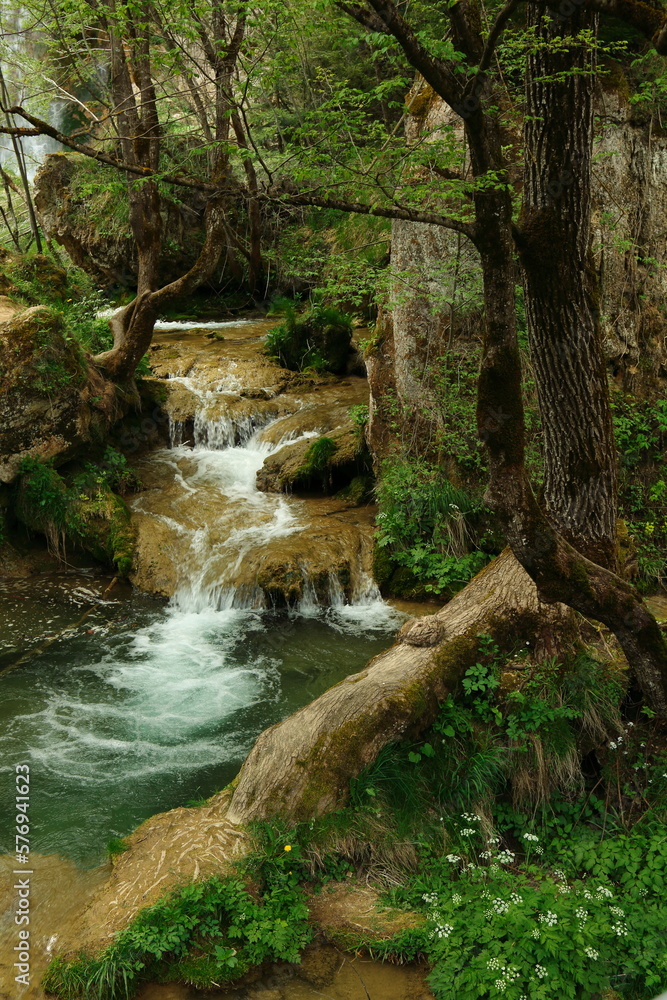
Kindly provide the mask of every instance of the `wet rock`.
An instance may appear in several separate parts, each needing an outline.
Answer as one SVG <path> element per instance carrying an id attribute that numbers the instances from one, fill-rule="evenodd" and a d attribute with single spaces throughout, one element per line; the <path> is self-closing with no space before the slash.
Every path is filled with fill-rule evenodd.
<path id="1" fill-rule="evenodd" d="M 101 562 L 115 568 L 120 576 L 126 576 L 131 570 L 135 539 L 128 507 L 122 499 L 101 483 L 96 484 L 94 488 L 84 491 L 81 486 L 69 486 L 56 470 L 39 463 L 33 463 L 32 470 L 23 474 L 15 490 L 14 513 L 27 528 L 45 535 L 52 552 L 64 555 L 67 542 L 87 552 Z"/>
<path id="2" fill-rule="evenodd" d="M 344 425 L 337 427 L 326 435 L 289 443 L 266 459 L 262 468 L 257 475 L 257 488 L 264 492 L 291 492 L 296 490 L 315 487 L 327 492 L 334 492 L 350 482 L 361 469 L 363 463 L 360 457 L 360 442 L 357 428 L 349 421 Z M 331 442 L 323 460 L 319 462 L 315 456 L 318 443 Z"/>

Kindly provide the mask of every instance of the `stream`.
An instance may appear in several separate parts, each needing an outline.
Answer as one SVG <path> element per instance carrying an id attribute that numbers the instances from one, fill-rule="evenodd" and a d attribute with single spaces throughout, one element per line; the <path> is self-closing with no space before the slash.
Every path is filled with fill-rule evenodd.
<path id="1" fill-rule="evenodd" d="M 336 512 L 329 502 L 257 491 L 254 477 L 267 456 L 301 435 L 292 425 L 285 435 L 275 429 L 285 412 L 272 419 L 262 412 L 239 425 L 220 413 L 220 403 L 236 402 L 238 386 L 229 381 L 203 389 L 189 378 L 188 390 L 199 394 L 201 409 L 195 417 L 193 437 L 187 442 L 177 422 L 171 421 L 170 447 L 157 449 L 136 462 L 145 487 L 130 503 L 143 531 L 157 530 L 161 557 L 172 577 L 172 594 L 169 603 L 117 582 L 109 591 L 110 578 L 85 567 L 0 583 L 0 793 L 5 808 L 0 825 L 0 849 L 4 869 L 12 862 L 14 765 L 27 762 L 31 776 L 31 853 L 44 888 L 37 944 L 46 949 L 56 923 L 62 931 L 83 898 L 99 881 L 109 839 L 126 835 L 152 814 L 206 798 L 231 781 L 259 732 L 310 701 L 389 645 L 404 616 L 382 601 L 359 550 L 348 595 L 332 570 L 324 601 L 312 584 L 305 556 L 299 600 L 277 608 L 258 587 L 243 583 L 272 547 L 302 540 L 308 520 Z M 5 927 L 12 903 L 3 898 Z"/>

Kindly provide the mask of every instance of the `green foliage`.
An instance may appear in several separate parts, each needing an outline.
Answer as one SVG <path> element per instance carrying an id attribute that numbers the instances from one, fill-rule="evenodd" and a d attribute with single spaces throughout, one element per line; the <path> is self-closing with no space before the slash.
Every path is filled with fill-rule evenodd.
<path id="1" fill-rule="evenodd" d="M 111 349 L 113 345 L 113 339 L 108 320 L 98 318 L 97 314 L 108 304 L 100 292 L 93 290 L 79 297 L 66 300 L 62 305 L 61 310 L 65 326 L 66 337 L 72 339 L 92 354 L 97 354 Z"/>
<path id="2" fill-rule="evenodd" d="M 108 854 L 113 857 L 125 852 L 128 848 L 128 845 L 123 838 L 115 837 L 111 837 L 107 843 L 106 848 Z"/>
<path id="3" fill-rule="evenodd" d="M 667 958 L 662 931 L 667 915 L 664 887 L 667 870 L 667 847 L 662 836 L 617 838 L 603 842 L 591 837 L 588 857 L 581 848 L 556 854 L 554 867 L 532 863 L 531 855 L 543 851 L 529 821 L 518 835 L 524 857 L 500 845 L 498 836 L 484 835 L 478 814 L 465 814 L 460 817 L 468 846 L 464 853 L 426 857 L 418 879 L 393 895 L 393 900 L 422 912 L 429 918 L 426 930 L 419 932 L 423 948 L 434 967 L 429 980 L 436 997 L 475 1000 L 480 997 L 534 998 L 595 997 L 614 986 L 629 995 L 650 998 L 667 984 Z M 623 852 L 630 848 L 633 872 L 624 869 Z"/>
<path id="4" fill-rule="evenodd" d="M 612 402 L 615 431 L 621 459 L 619 490 L 619 510 L 627 525 L 629 535 L 637 551 L 637 583 L 641 590 L 648 591 L 667 582 L 667 468 L 663 460 L 667 447 L 667 400 L 639 401 L 630 396 L 612 393 Z"/>
<path id="5" fill-rule="evenodd" d="M 268 354 L 276 359 L 283 367 L 298 371 L 313 370 L 317 372 L 329 371 L 339 374 L 344 371 L 352 335 L 351 317 L 332 308 L 319 305 L 313 305 L 298 318 L 294 306 L 285 308 L 285 318 L 283 323 L 266 336 L 266 349 Z"/>
<path id="6" fill-rule="evenodd" d="M 357 806 L 380 795 L 387 806 L 398 812 L 403 824 L 413 816 L 427 817 L 430 810 L 462 809 L 509 789 L 517 800 L 543 801 L 545 796 L 559 790 L 566 793 L 581 786 L 581 774 L 574 773 L 572 755 L 581 739 L 602 738 L 620 728 L 619 705 L 624 691 L 617 677 L 597 661 L 584 654 L 564 665 L 550 660 L 532 664 L 526 657 L 526 648 L 508 660 L 499 656 L 498 646 L 486 635 L 479 638 L 479 660 L 464 673 L 459 694 L 447 696 L 425 741 L 386 746 L 370 769 L 353 782 L 352 797 Z M 506 677 L 520 686 L 514 688 L 501 684 L 502 670 L 510 671 Z"/>
<path id="7" fill-rule="evenodd" d="M 368 421 L 369 415 L 369 407 L 365 404 L 359 404 L 349 408 L 348 413 L 350 418 L 355 426 L 356 427 L 363 431 Z"/>
<path id="8" fill-rule="evenodd" d="M 16 503 L 19 516 L 29 526 L 44 531 L 53 550 L 58 553 L 64 544 L 65 535 L 76 538 L 82 535 L 82 526 L 76 504 L 77 490 L 73 487 L 69 487 L 50 463 L 34 458 L 24 458 L 19 469 L 21 476 L 19 483 Z"/>
<path id="9" fill-rule="evenodd" d="M 667 400 L 661 399 L 654 402 L 640 402 L 629 396 L 613 394 L 612 398 L 615 435 L 624 466 L 633 468 L 667 446 Z"/>
<path id="10" fill-rule="evenodd" d="M 476 529 L 483 507 L 463 490 L 452 485 L 441 470 L 424 462 L 404 460 L 387 461 L 383 466 L 376 490 L 380 511 L 377 518 L 378 532 L 375 540 L 380 549 L 387 549 L 392 563 L 408 570 L 427 590 L 437 594 L 456 591 L 485 565 L 490 556 L 476 547 Z"/>
<path id="11" fill-rule="evenodd" d="M 126 1000 L 133 995 L 141 982 L 155 978 L 180 979 L 204 987 L 238 978 L 249 968 L 270 961 L 298 962 L 301 951 L 312 935 L 306 919 L 308 914 L 296 877 L 290 868 L 288 852 L 282 851 L 266 869 L 265 889 L 259 902 L 248 892 L 239 877 L 215 878 L 181 887 L 153 906 L 143 910 L 100 956 L 91 959 L 83 955 L 72 961 L 58 959 L 51 963 L 44 979 L 45 989 L 69 1000 Z"/>
<path id="12" fill-rule="evenodd" d="M 116 566 L 119 573 L 126 575 L 131 570 L 134 539 L 127 508 L 123 502 L 113 491 L 113 486 L 121 492 L 136 488 L 139 484 L 134 472 L 128 467 L 125 458 L 111 447 L 106 448 L 102 465 L 87 462 L 82 471 L 64 478 L 48 463 L 32 458 L 24 459 L 20 468 L 21 476 L 16 492 L 15 506 L 18 516 L 29 529 L 43 531 L 52 552 L 63 557 L 67 541 L 83 548 L 102 561 Z"/>

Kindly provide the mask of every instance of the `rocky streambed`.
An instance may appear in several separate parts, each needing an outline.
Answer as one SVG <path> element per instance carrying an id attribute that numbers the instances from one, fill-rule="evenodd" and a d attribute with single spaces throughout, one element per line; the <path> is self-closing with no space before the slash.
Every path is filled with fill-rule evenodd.
<path id="1" fill-rule="evenodd" d="M 134 462 L 144 488 L 130 503 L 137 539 L 133 583 L 144 591 L 172 598 L 193 610 L 211 606 L 258 607 L 302 603 L 304 607 L 367 603 L 380 597 L 372 582 L 373 506 L 357 506 L 358 495 L 348 486 L 364 472 L 361 435 L 350 417 L 350 408 L 368 403 L 368 390 L 365 378 L 306 377 L 279 368 L 265 356 L 262 339 L 273 323 L 249 321 L 212 328 L 160 329 L 152 348 L 150 389 L 157 402 L 157 418 L 168 435 L 167 445 Z M 321 469 L 309 463 L 309 449 L 324 438 L 327 444 L 327 462 Z M 339 495 L 322 497 L 321 484 Z"/>
<path id="2" fill-rule="evenodd" d="M 143 485 L 129 501 L 137 537 L 132 590 L 87 565 L 5 581 L 0 632 L 0 779 L 3 801 L 10 801 L 16 761 L 30 766 L 36 913 L 33 984 L 25 997 L 41 997 L 38 979 L 50 956 L 64 948 L 102 947 L 135 909 L 179 880 L 219 869 L 232 854 L 221 835 L 218 806 L 193 806 L 229 783 L 258 733 L 358 669 L 390 643 L 404 616 L 381 600 L 371 576 L 374 509 L 344 490 L 363 468 L 358 434 L 348 410 L 368 400 L 364 378 L 305 378 L 279 369 L 263 355 L 262 338 L 269 324 L 249 322 L 218 329 L 159 331 L 151 356 L 151 417 L 142 416 L 139 426 L 157 447 L 133 450 L 132 427 L 124 444 Z M 306 459 L 310 444 L 324 436 L 335 441 L 324 474 L 330 495 L 323 495 Z M 0 998 L 14 998 L 10 934 L 0 950 Z M 126 835 L 146 820 L 114 864 L 98 866 L 109 838 Z M 306 981 L 280 984 L 276 997 L 310 997 L 319 988 Z M 10 883 L 3 879 L 2 926 L 11 930 L 15 900 Z M 347 969 L 332 995 L 354 998 L 358 974 Z M 6 822 L 0 836 L 5 874 L 11 869 L 11 824 Z"/>

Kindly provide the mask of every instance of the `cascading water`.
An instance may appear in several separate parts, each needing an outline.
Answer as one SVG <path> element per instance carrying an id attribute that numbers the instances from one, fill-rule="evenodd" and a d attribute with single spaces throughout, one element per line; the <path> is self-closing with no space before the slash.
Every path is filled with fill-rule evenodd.
<path id="1" fill-rule="evenodd" d="M 2 801 L 9 802 L 14 763 L 26 760 L 31 766 L 34 851 L 63 854 L 85 864 L 99 860 L 108 837 L 125 835 L 147 816 L 219 790 L 232 778 L 257 734 L 364 664 L 388 644 L 399 622 L 396 613 L 381 602 L 369 578 L 366 549 L 359 545 L 351 558 L 349 583 L 344 585 L 331 564 L 324 586 L 316 583 L 305 550 L 297 561 L 301 568 L 300 599 L 284 610 L 274 609 L 257 579 L 264 557 L 282 546 L 289 552 L 300 544 L 313 519 L 311 501 L 257 492 L 255 472 L 281 444 L 280 426 L 259 409 L 252 418 L 231 416 L 234 390 L 229 380 L 212 393 L 193 382 L 201 403 L 191 431 L 171 425 L 173 447 L 153 453 L 139 464 L 145 488 L 134 503 L 136 518 L 159 537 L 158 556 L 176 581 L 169 606 L 145 596 L 113 590 L 88 619 L 38 657 L 0 677 L 0 776 Z M 46 635 L 79 617 L 76 603 L 53 611 L 43 600 L 43 585 L 27 582 L 16 595 L 16 608 L 36 634 Z M 3 654 L 3 633 L 0 627 L 0 669 L 14 662 L 23 650 L 13 637 Z M 87 582 L 84 591 L 101 594 L 107 585 Z M 10 824 L 5 823 L 0 845 L 8 851 Z M 75 592 L 64 580 L 62 603 Z M 15 613 L 10 599 L 5 605 L 11 618 Z"/>

